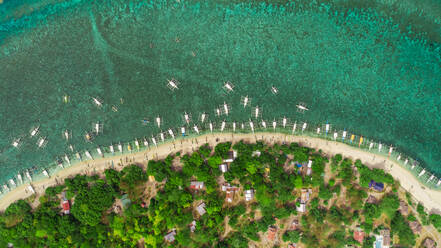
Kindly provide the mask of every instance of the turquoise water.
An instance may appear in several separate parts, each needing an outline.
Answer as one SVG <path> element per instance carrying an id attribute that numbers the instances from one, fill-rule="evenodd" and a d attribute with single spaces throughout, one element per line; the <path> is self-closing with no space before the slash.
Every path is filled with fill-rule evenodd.
<path id="1" fill-rule="evenodd" d="M 168 128 L 183 125 L 183 112 L 189 112 L 195 121 L 202 112 L 208 112 L 210 120 L 218 123 L 222 120 L 249 120 L 253 109 L 240 106 L 241 97 L 248 95 L 251 99 L 251 107 L 260 106 L 263 118 L 270 120 L 287 115 L 292 120 L 306 121 L 317 124 L 329 121 L 333 128 L 344 129 L 395 146 L 401 151 L 415 158 L 437 175 L 441 176 L 441 116 L 440 112 L 441 98 L 441 37 L 440 5 L 425 0 L 418 6 L 393 4 L 389 1 L 365 6 L 355 1 L 319 1 L 309 4 L 295 2 L 270 5 L 260 3 L 244 4 L 226 1 L 210 1 L 199 3 L 192 1 L 49 1 L 43 2 L 6 0 L 0 7 L 0 158 L 0 181 L 16 175 L 18 171 L 35 166 L 41 168 L 66 154 L 74 156 L 68 147 L 71 143 L 76 150 L 94 149 L 99 145 L 108 145 L 112 142 L 126 142 L 144 136 L 148 137 Z M 84 139 L 85 132 L 93 130 L 93 125 L 98 121 L 103 124 L 103 132 L 90 143 Z M 37 148 L 37 137 L 30 138 L 29 132 L 35 125 L 40 125 L 39 137 L 47 137 L 48 143 L 44 148 Z M 227 116 L 215 117 L 215 108 L 225 102 L 231 106 L 231 113 Z M 172 77 L 180 82 L 178 90 L 172 91 L 165 86 Z M 235 86 L 234 91 L 227 95 L 222 88 L 224 81 L 231 81 Z M 308 105 L 309 111 L 302 113 L 296 112 L 296 106 L 300 101 Z M 66 142 L 61 135 L 66 128 L 72 132 L 72 139 Z M 159 115 L 164 119 L 160 130 L 154 124 L 154 118 Z M 103 105 L 100 109 L 93 104 L 92 97 L 102 99 Z M 22 137 L 20 148 L 14 148 L 11 144 L 17 137 Z M 280 91 L 275 96 L 271 91 L 273 85 Z M 68 103 L 63 102 L 63 95 L 69 95 Z M 142 119 L 148 119 L 151 123 L 143 125 Z"/>

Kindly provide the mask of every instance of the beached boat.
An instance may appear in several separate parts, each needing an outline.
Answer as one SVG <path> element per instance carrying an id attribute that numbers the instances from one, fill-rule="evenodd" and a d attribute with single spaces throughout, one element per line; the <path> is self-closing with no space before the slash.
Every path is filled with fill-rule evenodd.
<path id="1" fill-rule="evenodd" d="M 27 191 L 28 189 L 31 194 L 35 194 L 35 191 L 33 187 L 31 186 L 33 185 L 28 185 L 27 187 Z"/>
<path id="2" fill-rule="evenodd" d="M 163 132 L 160 133 L 160 138 L 163 143 L 165 141 L 165 137 Z"/>
<path id="3" fill-rule="evenodd" d="M 138 151 L 140 150 L 140 145 L 138 140 L 136 138 L 135 141 L 135 145 Z"/>
<path id="4" fill-rule="evenodd" d="M 57 164 L 60 168 L 64 168 L 63 163 L 61 159 L 59 159 L 57 160 Z"/>
<path id="5" fill-rule="evenodd" d="M 438 183 L 435 185 L 440 186 L 441 184 L 441 179 L 439 179 Z"/>
<path id="6" fill-rule="evenodd" d="M 215 111 L 216 116 L 218 116 L 218 118 L 221 114 L 220 108 L 216 108 Z"/>
<path id="7" fill-rule="evenodd" d="M 244 109 L 250 102 L 250 98 L 248 96 L 247 94 L 247 96 L 243 96 L 241 99 L 241 105 L 243 105 Z"/>
<path id="8" fill-rule="evenodd" d="M 66 162 L 70 165 L 71 163 L 69 157 L 68 158 L 67 154 L 65 154 L 64 158 Z"/>
<path id="9" fill-rule="evenodd" d="M 360 136 L 360 138 L 358 146 L 360 147 L 363 142 L 363 136 Z"/>
<path id="10" fill-rule="evenodd" d="M 123 147 L 121 143 L 118 144 L 118 149 L 120 153 L 123 153 Z"/>
<path id="11" fill-rule="evenodd" d="M 338 136 L 338 133 L 336 132 L 335 131 L 333 136 L 334 140 L 336 140 Z"/>
<path id="12" fill-rule="evenodd" d="M 26 170 L 25 173 L 26 176 L 30 182 L 32 182 L 32 178 L 28 170 Z"/>
<path id="13" fill-rule="evenodd" d="M 298 110 L 298 111 L 302 112 L 307 111 L 309 110 L 304 103 L 300 103 L 296 105 L 296 106 Z"/>
<path id="14" fill-rule="evenodd" d="M 254 117 L 257 119 L 258 118 L 260 114 L 260 110 L 258 106 L 257 105 L 254 109 Z"/>
<path id="15" fill-rule="evenodd" d="M 181 127 L 181 133 L 183 137 L 184 135 L 185 137 L 186 133 L 185 127 Z"/>
<path id="16" fill-rule="evenodd" d="M 15 188 L 16 186 L 16 184 L 13 179 L 9 179 L 9 184 L 10 182 L 11 187 Z"/>
<path id="17" fill-rule="evenodd" d="M 263 119 L 261 122 L 262 127 L 266 129 L 267 125 L 266 127 L 266 123 Z"/>
<path id="18" fill-rule="evenodd" d="M 127 149 L 130 153 L 132 150 L 132 148 L 129 142 L 127 145 Z"/>
<path id="19" fill-rule="evenodd" d="M 316 131 L 317 134 L 320 134 L 320 130 L 321 130 L 319 126 Z"/>
<path id="20" fill-rule="evenodd" d="M 118 109 L 115 105 L 111 105 L 113 106 L 111 107 L 113 112 L 117 112 L 118 110 Z"/>
<path id="21" fill-rule="evenodd" d="M 305 122 L 302 127 L 302 133 L 307 127 L 307 123 Z"/>
<path id="22" fill-rule="evenodd" d="M 435 176 L 432 174 L 427 181 L 428 182 L 434 179 Z"/>
<path id="23" fill-rule="evenodd" d="M 242 121 L 241 126 L 242 131 L 245 127 L 245 125 Z"/>
<path id="24" fill-rule="evenodd" d="M 146 138 L 143 139 L 144 145 L 147 149 L 149 146 L 149 144 Z"/>
<path id="25" fill-rule="evenodd" d="M 274 95 L 278 94 L 278 89 L 274 86 L 271 87 L 271 91 Z"/>
<path id="26" fill-rule="evenodd" d="M 85 136 L 84 136 L 86 140 L 86 141 L 91 142 L 93 140 L 93 136 L 90 132 L 86 132 Z"/>
<path id="27" fill-rule="evenodd" d="M 330 129 L 330 125 L 327 121 L 325 127 L 326 135 L 327 135 Z"/>
<path id="28" fill-rule="evenodd" d="M 284 117 L 283 116 L 282 123 L 283 128 L 285 128 L 287 124 L 287 119 L 288 118 Z"/>
<path id="29" fill-rule="evenodd" d="M 382 144 L 380 142 L 378 146 L 378 151 L 381 152 L 382 146 Z"/>
<path id="30" fill-rule="evenodd" d="M 12 143 L 12 145 L 13 147 L 18 148 L 20 144 L 20 140 L 22 139 L 18 138 L 16 139 L 14 139 Z"/>
<path id="31" fill-rule="evenodd" d="M 224 121 L 222 121 L 221 125 L 221 129 L 220 129 L 221 131 L 222 133 L 226 125 L 226 122 Z"/>
<path id="32" fill-rule="evenodd" d="M 66 130 L 63 132 L 63 136 L 65 140 L 69 140 L 70 136 L 70 132 L 67 130 Z"/>
<path id="33" fill-rule="evenodd" d="M 196 133 L 199 134 L 199 130 L 197 126 L 198 125 L 194 125 L 194 127 L 193 127 Z"/>
<path id="34" fill-rule="evenodd" d="M 223 88 L 227 93 L 232 92 L 234 89 L 234 85 L 230 82 L 228 81 L 224 83 Z"/>
<path id="35" fill-rule="evenodd" d="M 39 130 L 40 126 L 35 126 L 37 127 L 32 128 L 30 132 L 31 137 L 32 137 L 36 136 L 39 132 Z"/>
<path id="36" fill-rule="evenodd" d="M 353 133 L 350 138 L 350 140 L 351 144 L 352 144 L 355 138 L 355 136 Z"/>
<path id="37" fill-rule="evenodd" d="M 4 193 L 5 192 L 9 191 L 9 187 L 5 184 L 3 186 Z"/>
<path id="38" fill-rule="evenodd" d="M 233 132 L 237 131 L 236 130 L 236 122 L 233 122 L 232 124 L 233 128 Z"/>
<path id="39" fill-rule="evenodd" d="M 155 120 L 158 127 L 159 129 L 161 125 L 161 119 L 158 115 Z"/>
<path id="40" fill-rule="evenodd" d="M 93 97 L 92 96 L 93 102 L 96 106 L 101 107 L 102 105 L 102 101 L 97 98 Z"/>
<path id="41" fill-rule="evenodd" d="M 229 112 L 229 106 L 224 102 L 223 106 L 223 110 L 224 114 L 228 116 Z"/>
<path id="42" fill-rule="evenodd" d="M 103 124 L 99 122 L 98 122 L 94 124 L 94 130 L 96 134 L 97 135 L 102 132 L 103 126 Z"/>
<path id="43" fill-rule="evenodd" d="M 343 143 L 347 135 L 347 131 L 345 129 L 342 134 L 342 141 Z"/>
<path id="44" fill-rule="evenodd" d="M 187 124 L 188 125 L 190 121 L 190 118 L 189 113 L 188 115 L 185 111 L 184 114 L 184 120 Z"/>
<path id="45" fill-rule="evenodd" d="M 170 136 L 171 136 L 174 141 L 175 137 L 174 133 L 172 129 L 168 129 L 168 132 Z"/>
<path id="46" fill-rule="evenodd" d="M 205 123 L 204 122 L 206 119 L 206 113 L 202 113 L 201 116 L 201 123 Z"/>
<path id="47" fill-rule="evenodd" d="M 393 151 L 393 147 L 391 145 L 389 149 L 388 155 L 391 156 L 391 155 Z"/>
<path id="48" fill-rule="evenodd" d="M 404 162 L 405 165 L 407 165 L 408 161 L 407 157 Z"/>
<path id="49" fill-rule="evenodd" d="M 152 136 L 152 141 L 155 146 L 156 147 L 157 147 L 157 143 L 155 138 Z"/>
<path id="50" fill-rule="evenodd" d="M 18 184 L 23 184 L 23 179 L 20 173 L 18 173 L 17 176 L 17 180 Z"/>
<path id="51" fill-rule="evenodd" d="M 69 145 L 69 148 L 73 153 L 74 151 L 73 145 Z"/>
<path id="52" fill-rule="evenodd" d="M 424 168 L 418 175 L 418 177 L 420 177 L 425 174 L 426 170 Z"/>
<path id="53" fill-rule="evenodd" d="M 293 124 L 292 133 L 293 134 L 294 134 L 296 130 L 297 125 L 296 122 Z"/>
<path id="54" fill-rule="evenodd" d="M 369 146 L 369 150 L 371 150 L 373 148 L 374 144 L 373 142 L 370 142 Z"/>
<path id="55" fill-rule="evenodd" d="M 254 125 L 252 121 L 250 120 L 249 122 L 250 128 L 252 131 L 253 134 L 254 132 Z"/>
<path id="56" fill-rule="evenodd" d="M 82 157 L 80 153 L 79 152 L 75 152 L 77 153 L 75 154 L 77 159 L 81 161 L 82 161 Z"/>
<path id="57" fill-rule="evenodd" d="M 64 95 L 63 97 L 63 101 L 64 103 L 68 103 L 69 99 L 69 96 L 68 95 Z"/>
<path id="58" fill-rule="evenodd" d="M 86 157 L 90 159 L 94 159 L 93 158 L 89 151 L 86 150 L 85 153 Z"/>
<path id="59" fill-rule="evenodd" d="M 113 144 L 109 146 L 110 151 L 113 155 L 115 152 Z"/>
<path id="60" fill-rule="evenodd" d="M 277 123 L 274 119 L 272 123 L 273 131 L 275 131 L 277 124 Z"/>
<path id="61" fill-rule="evenodd" d="M 179 83 L 177 80 L 173 79 L 169 80 L 167 78 L 167 87 L 171 90 L 173 91 L 179 89 L 178 87 Z"/>
<path id="62" fill-rule="evenodd" d="M 100 150 L 100 147 L 97 147 L 97 151 L 100 156 L 103 157 L 104 157 L 104 153 L 103 155 L 101 148 Z"/>
<path id="63" fill-rule="evenodd" d="M 209 128 L 211 133 L 213 132 L 213 125 L 211 121 L 209 124 Z"/>
<path id="64" fill-rule="evenodd" d="M 43 175 L 49 178 L 50 177 L 48 173 L 44 168 L 42 172 L 43 174 Z"/>
<path id="65" fill-rule="evenodd" d="M 38 147 L 41 148 L 45 146 L 47 142 L 46 137 L 40 137 L 37 142 Z"/>

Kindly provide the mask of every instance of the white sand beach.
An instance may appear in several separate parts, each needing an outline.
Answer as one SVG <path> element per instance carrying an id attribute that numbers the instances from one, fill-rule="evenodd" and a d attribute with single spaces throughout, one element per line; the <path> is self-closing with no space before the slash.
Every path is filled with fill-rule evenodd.
<path id="1" fill-rule="evenodd" d="M 409 171 L 402 167 L 397 163 L 383 156 L 373 154 L 342 143 L 304 136 L 287 135 L 287 134 L 264 132 L 266 133 L 244 134 L 221 133 L 203 135 L 196 138 L 188 138 L 159 145 L 158 147 L 152 147 L 148 150 L 120 155 L 114 156 L 109 155 L 103 158 L 98 158 L 81 162 L 60 171 L 49 178 L 36 181 L 32 183 L 38 197 L 42 195 L 47 187 L 53 186 L 67 178 L 71 177 L 77 174 L 86 174 L 101 173 L 106 169 L 111 167 L 113 161 L 116 170 L 120 170 L 126 165 L 134 163 L 139 163 L 146 164 L 147 160 L 165 158 L 168 154 L 177 152 L 186 153 L 191 152 L 206 143 L 213 147 L 220 142 L 230 141 L 234 143 L 243 140 L 246 142 L 254 142 L 257 140 L 261 140 L 268 144 L 286 142 L 297 142 L 304 146 L 317 149 L 321 149 L 323 153 L 329 156 L 340 154 L 353 160 L 359 159 L 366 165 L 370 167 L 383 168 L 399 181 L 405 190 L 410 192 L 417 201 L 422 202 L 429 211 L 441 211 L 441 191 L 429 189 L 423 186 Z M 28 183 L 18 187 L 7 193 L 0 201 L 0 211 L 4 211 L 10 204 L 18 200 L 31 196 L 31 193 L 26 190 Z"/>

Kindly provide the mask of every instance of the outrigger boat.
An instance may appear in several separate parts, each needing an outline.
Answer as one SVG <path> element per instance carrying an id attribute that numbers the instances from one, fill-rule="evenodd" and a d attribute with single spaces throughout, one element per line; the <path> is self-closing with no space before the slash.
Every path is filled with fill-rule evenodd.
<path id="1" fill-rule="evenodd" d="M 233 128 L 233 132 L 237 131 L 236 130 L 236 122 L 233 122 L 232 124 Z"/>
<path id="2" fill-rule="evenodd" d="M 69 165 L 71 164 L 69 157 L 68 158 L 67 154 L 65 154 L 64 158 Z"/>
<path id="3" fill-rule="evenodd" d="M 77 159 L 81 161 L 82 161 L 82 157 L 80 153 L 78 152 L 75 154 Z"/>
<path id="4" fill-rule="evenodd" d="M 330 127 L 330 125 L 327 121 L 325 127 L 326 135 L 327 135 L 329 131 Z"/>
<path id="5" fill-rule="evenodd" d="M 112 143 L 109 147 L 111 153 L 114 154 L 115 152 L 113 144 Z"/>
<path id="6" fill-rule="evenodd" d="M 274 86 L 271 87 L 271 91 L 274 95 L 278 94 L 278 89 Z"/>
<path id="7" fill-rule="evenodd" d="M 427 181 L 428 182 L 432 180 L 435 176 L 434 177 L 433 173 Z"/>
<path id="8" fill-rule="evenodd" d="M 16 184 L 13 179 L 9 179 L 9 182 L 11 186 L 15 188 L 16 186 Z"/>
<path id="9" fill-rule="evenodd" d="M 224 101 L 223 107 L 224 111 L 224 114 L 228 116 L 229 112 L 229 107 Z"/>
<path id="10" fill-rule="evenodd" d="M 441 179 L 439 179 L 438 183 L 435 185 L 440 186 L 441 184 Z"/>
<path id="11" fill-rule="evenodd" d="M 114 105 L 112 105 L 112 110 L 113 112 L 117 112 L 118 110 L 118 108 Z"/>
<path id="12" fill-rule="evenodd" d="M 264 126 L 262 127 L 266 129 L 266 123 L 263 119 L 261 122 L 261 125 Z"/>
<path id="13" fill-rule="evenodd" d="M 46 137 L 40 137 L 37 143 L 38 147 L 41 148 L 45 146 L 47 142 Z"/>
<path id="14" fill-rule="evenodd" d="M 307 127 L 307 123 L 305 122 L 302 127 L 302 133 Z"/>
<path id="15" fill-rule="evenodd" d="M 293 134 L 294 134 L 296 130 L 297 125 L 296 122 L 293 124 L 292 133 Z"/>
<path id="16" fill-rule="evenodd" d="M 149 146 L 149 144 L 146 138 L 143 139 L 144 145 L 147 149 Z"/>
<path id="17" fill-rule="evenodd" d="M 43 175 L 49 178 L 49 174 L 48 173 L 44 168 L 42 172 L 43 174 Z"/>
<path id="18" fill-rule="evenodd" d="M 359 148 L 363 142 L 363 136 L 360 136 L 359 145 L 358 144 Z"/>
<path id="19" fill-rule="evenodd" d="M 273 131 L 275 131 L 277 123 L 274 119 L 272 123 Z"/>
<path id="20" fill-rule="evenodd" d="M 155 138 L 152 136 L 152 141 L 155 146 L 156 147 L 157 147 L 157 143 Z"/>
<path id="21" fill-rule="evenodd" d="M 118 144 L 118 149 L 120 153 L 123 153 L 123 147 L 121 143 Z"/>
<path id="22" fill-rule="evenodd" d="M 393 147 L 391 145 L 389 149 L 388 156 L 390 157 L 393 151 Z"/>
<path id="23" fill-rule="evenodd" d="M 9 191 L 9 187 L 5 184 L 3 186 L 4 192 L 5 192 Z"/>
<path id="24" fill-rule="evenodd" d="M 226 122 L 224 121 L 222 121 L 221 125 L 221 129 L 220 129 L 221 131 L 222 133 L 226 125 Z"/>
<path id="25" fill-rule="evenodd" d="M 87 132 L 86 132 L 85 136 L 84 136 L 86 140 L 86 141 L 91 142 L 93 139 L 93 135 L 91 133 Z"/>
<path id="26" fill-rule="evenodd" d="M 320 127 L 318 127 L 316 133 L 319 134 L 320 134 Z"/>
<path id="27" fill-rule="evenodd" d="M 407 165 L 408 161 L 407 157 L 404 162 L 405 165 Z"/>
<path id="28" fill-rule="evenodd" d="M 93 101 L 96 106 L 101 107 L 102 105 L 102 103 L 98 98 L 92 97 Z"/>
<path id="29" fill-rule="evenodd" d="M 190 118 L 189 113 L 188 115 L 185 111 L 184 114 L 184 119 L 187 124 L 188 125 L 190 121 Z"/>
<path id="30" fill-rule="evenodd" d="M 224 83 L 223 89 L 228 93 L 233 91 L 234 89 L 234 85 L 230 82 L 228 81 Z"/>
<path id="31" fill-rule="evenodd" d="M 209 124 L 210 131 L 212 134 L 213 130 L 213 125 L 211 121 Z"/>
<path id="32" fill-rule="evenodd" d="M 128 143 L 127 148 L 127 149 L 130 153 L 132 151 L 132 147 L 131 147 L 130 143 Z"/>
<path id="33" fill-rule="evenodd" d="M 162 131 L 160 134 L 161 141 L 164 142 L 165 140 L 164 134 Z"/>
<path id="34" fill-rule="evenodd" d="M 173 130 L 172 129 L 168 129 L 168 133 L 169 133 L 173 140 L 175 140 L 175 136 Z"/>
<path id="35" fill-rule="evenodd" d="M 282 123 L 283 128 L 285 128 L 287 124 L 287 119 L 288 118 L 284 117 L 283 116 Z"/>
<path id="36" fill-rule="evenodd" d="M 181 133 L 183 137 L 187 134 L 186 133 L 185 127 L 181 127 Z"/>
<path id="37" fill-rule="evenodd" d="M 103 157 L 104 157 L 104 156 L 100 148 L 101 147 L 97 147 L 97 151 L 100 156 Z"/>
<path id="38" fill-rule="evenodd" d="M 90 152 L 86 150 L 85 153 L 86 157 L 93 160 L 93 158 L 90 153 Z"/>
<path id="39" fill-rule="evenodd" d="M 304 105 L 306 104 L 300 103 L 296 105 L 297 109 L 302 112 L 310 110 Z"/>
<path id="40" fill-rule="evenodd" d="M 70 136 L 71 136 L 69 131 L 67 130 L 66 129 L 63 133 L 63 136 L 66 141 L 69 140 Z"/>
<path id="41" fill-rule="evenodd" d="M 424 168 L 419 174 L 418 177 L 420 177 L 425 174 L 425 173 L 426 172 Z"/>
<path id="42" fill-rule="evenodd" d="M 69 145 L 69 149 L 73 152 L 74 150 L 73 145 Z"/>
<path id="43" fill-rule="evenodd" d="M 19 174 L 21 173 L 17 174 L 17 179 L 19 184 L 23 184 L 23 180 L 21 174 Z"/>
<path id="44" fill-rule="evenodd" d="M 381 152 L 382 146 L 381 142 L 380 144 L 379 142 L 378 151 Z"/>
<path id="45" fill-rule="evenodd" d="M 373 143 L 372 141 L 369 145 L 369 150 L 371 150 L 372 149 L 374 144 Z"/>
<path id="46" fill-rule="evenodd" d="M 21 138 L 19 138 L 15 139 L 12 143 L 12 146 L 16 148 L 18 148 L 19 147 Z"/>
<path id="47" fill-rule="evenodd" d="M 241 104 L 242 104 L 244 108 L 250 103 L 250 98 L 247 96 L 249 95 L 242 97 L 241 100 Z"/>
<path id="48" fill-rule="evenodd" d="M 32 182 L 32 178 L 28 170 L 26 170 L 25 174 L 29 181 Z"/>
<path id="49" fill-rule="evenodd" d="M 137 139 L 135 139 L 135 147 L 136 145 L 138 152 L 140 149 L 140 145 Z"/>
<path id="50" fill-rule="evenodd" d="M 102 133 L 103 126 L 100 122 L 96 122 L 98 123 L 95 123 L 94 128 L 94 129 L 97 136 L 101 131 Z"/>
<path id="51" fill-rule="evenodd" d="M 156 117 L 155 121 L 156 119 L 156 123 L 158 127 L 159 129 L 161 125 L 161 119 L 158 115 L 158 117 Z"/>
<path id="52" fill-rule="evenodd" d="M 196 133 L 199 134 L 199 130 L 197 126 L 198 125 L 194 125 L 194 127 L 193 127 Z"/>
<path id="53" fill-rule="evenodd" d="M 63 163 L 61 159 L 57 159 L 57 163 L 60 168 L 64 168 Z"/>
<path id="54" fill-rule="evenodd" d="M 39 131 L 40 126 L 36 126 L 35 128 L 31 129 L 30 133 L 31 137 L 33 137 L 37 135 Z"/>
<path id="55" fill-rule="evenodd" d="M 260 110 L 258 106 L 256 106 L 254 110 L 254 117 L 257 119 L 258 118 L 260 114 Z"/>
<path id="56" fill-rule="evenodd" d="M 33 187 L 31 186 L 33 185 L 28 185 L 27 188 L 32 194 L 35 194 L 35 191 Z"/>
<path id="57" fill-rule="evenodd" d="M 253 134 L 254 132 L 254 125 L 252 121 L 250 119 L 249 124 L 252 131 Z"/>
<path id="58" fill-rule="evenodd" d="M 337 131 L 336 133 L 335 131 L 333 136 L 334 138 L 335 141 L 337 139 L 338 135 Z"/>
<path id="59" fill-rule="evenodd" d="M 216 108 L 215 111 L 217 117 L 218 115 L 218 118 L 221 114 L 221 112 L 219 108 Z"/>
<path id="60" fill-rule="evenodd" d="M 63 101 L 64 103 L 68 103 L 69 99 L 69 96 L 68 95 L 64 95 L 63 97 Z"/>
<path id="61" fill-rule="evenodd" d="M 201 121 L 203 124 L 206 118 L 206 114 L 204 113 L 202 113 L 201 116 Z"/>
<path id="62" fill-rule="evenodd" d="M 401 155 L 400 153 L 397 157 L 397 161 L 399 161 L 401 159 Z"/>
<path id="63" fill-rule="evenodd" d="M 347 134 L 347 130 L 346 132 L 345 128 L 342 134 L 342 141 L 343 143 L 345 139 Z"/>
<path id="64" fill-rule="evenodd" d="M 178 87 L 179 83 L 179 82 L 174 79 L 168 80 L 167 78 L 167 87 L 171 90 L 173 91 L 179 89 Z"/>

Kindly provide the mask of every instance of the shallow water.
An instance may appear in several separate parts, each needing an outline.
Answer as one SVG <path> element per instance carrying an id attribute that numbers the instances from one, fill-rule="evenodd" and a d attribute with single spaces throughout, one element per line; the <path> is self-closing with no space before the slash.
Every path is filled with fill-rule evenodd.
<path id="1" fill-rule="evenodd" d="M 241 97 L 248 95 L 251 99 L 251 107 L 260 106 L 265 119 L 270 120 L 284 116 L 317 124 L 329 121 L 333 128 L 346 130 L 395 146 L 401 151 L 417 159 L 437 175 L 441 176 L 441 134 L 440 120 L 441 66 L 438 21 L 429 11 L 417 18 L 408 17 L 397 18 L 398 9 L 387 13 L 387 4 L 379 7 L 361 11 L 345 11 L 347 1 L 333 1 L 337 5 L 303 4 L 291 4 L 278 7 L 260 4 L 228 4 L 224 1 L 204 3 L 165 1 L 50 1 L 35 3 L 20 1 L 7 1 L 0 6 L 0 117 L 0 180 L 16 175 L 19 170 L 36 165 L 40 169 L 65 154 L 73 155 L 67 146 L 72 143 L 76 150 L 94 149 L 98 146 L 155 134 L 160 131 L 154 124 L 154 118 L 159 115 L 163 118 L 162 130 L 183 125 L 183 112 L 189 112 L 195 121 L 201 112 L 207 112 L 211 120 L 218 123 L 223 119 L 244 121 L 250 119 L 252 109 L 240 106 Z M 85 131 L 93 131 L 93 125 L 98 121 L 103 124 L 103 132 L 90 143 L 84 139 Z M 43 149 L 36 146 L 37 137 L 31 138 L 28 131 L 36 125 L 40 125 L 39 137 L 47 137 L 48 143 Z M 216 117 L 214 109 L 225 102 L 231 106 L 231 115 Z M 178 90 L 172 91 L 166 87 L 167 79 L 175 78 L 180 82 Z M 222 87 L 224 81 L 231 81 L 235 86 L 234 91 L 226 95 Z M 413 20 L 417 23 L 408 37 L 402 27 Z M 296 112 L 296 105 L 300 102 L 306 103 L 310 110 L 304 113 Z M 65 129 L 71 130 L 72 138 L 68 143 L 61 137 Z M 16 149 L 10 144 L 17 137 L 22 137 L 20 149 Z M 100 109 L 93 104 L 92 97 L 102 99 L 103 105 Z M 386 19 L 380 15 L 395 13 L 395 19 Z M 278 88 L 278 95 L 271 94 L 272 85 Z M 63 95 L 69 95 L 68 103 L 63 102 Z M 146 126 L 141 122 L 144 117 L 150 121 Z M 432 10 L 439 6 L 430 1 Z"/>

